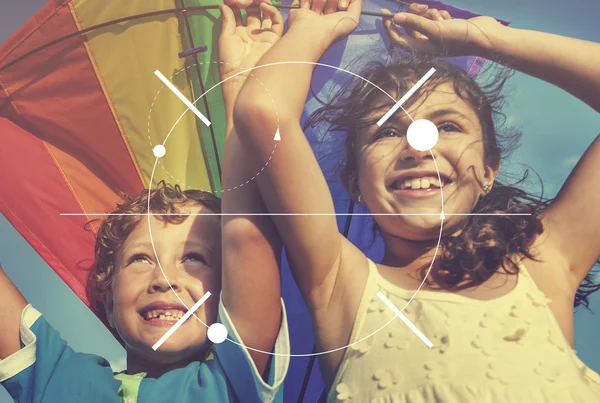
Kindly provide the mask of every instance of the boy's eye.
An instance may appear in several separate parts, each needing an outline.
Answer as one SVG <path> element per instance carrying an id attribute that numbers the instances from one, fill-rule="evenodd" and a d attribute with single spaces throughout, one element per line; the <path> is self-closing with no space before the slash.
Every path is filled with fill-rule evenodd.
<path id="1" fill-rule="evenodd" d="M 183 259 L 184 262 L 189 261 L 198 261 L 205 265 L 208 265 L 208 263 L 204 256 L 198 253 L 189 253 L 185 255 Z"/>
<path id="2" fill-rule="evenodd" d="M 149 263 L 152 261 L 151 260 L 147 255 L 140 253 L 134 255 L 129 259 L 128 264 L 131 264 L 137 262 L 144 262 Z"/>

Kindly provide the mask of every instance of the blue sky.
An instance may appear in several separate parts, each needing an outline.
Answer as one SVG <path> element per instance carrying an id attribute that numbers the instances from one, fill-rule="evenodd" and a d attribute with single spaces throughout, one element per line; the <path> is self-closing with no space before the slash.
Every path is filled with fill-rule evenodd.
<path id="1" fill-rule="evenodd" d="M 600 114 L 562 90 L 540 80 L 517 73 L 510 81 L 511 93 L 504 111 L 511 123 L 520 127 L 523 132 L 522 145 L 510 160 L 510 171 L 518 170 L 519 164 L 525 164 L 533 168 L 541 175 L 547 196 L 555 195 L 578 159 L 600 131 Z M 2 216 L 0 220 L 0 261 L 4 269 L 28 300 L 42 311 L 52 325 L 56 328 L 75 350 L 101 355 L 121 367 L 125 352 L 104 327 L 48 267 Z M 597 21 L 600 5 L 596 0 L 571 0 L 567 6 L 564 1 L 548 0 L 486 0 L 457 0 L 448 2 L 460 7 L 511 21 L 513 27 L 550 32 L 600 42 L 600 26 Z M 576 349 L 581 359 L 600 373 L 600 294 L 591 297 L 591 307 L 597 314 L 580 309 L 575 313 Z M 0 3 L 0 42 L 4 41 L 38 9 L 44 4 L 44 0 L 5 0 Z M 0 402 L 12 401 L 0 387 Z M 581 189 L 582 197 L 595 189 Z"/>

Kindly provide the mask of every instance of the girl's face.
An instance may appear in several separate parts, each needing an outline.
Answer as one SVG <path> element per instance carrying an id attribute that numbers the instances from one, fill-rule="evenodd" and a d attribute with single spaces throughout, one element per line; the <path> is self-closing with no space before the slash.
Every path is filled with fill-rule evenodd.
<path id="1" fill-rule="evenodd" d="M 112 292 L 108 297 L 107 311 L 110 324 L 115 327 L 125 344 L 128 353 L 158 364 L 170 364 L 189 361 L 207 348 L 207 327 L 192 315 L 155 351 L 151 348 L 208 290 L 212 294 L 195 312 L 195 316 L 208 325 L 215 323 L 221 286 L 220 222 L 217 217 L 209 215 L 188 216 L 181 224 L 169 224 L 151 216 L 150 221 L 156 256 L 152 247 L 147 218 L 141 220 L 116 253 Z M 208 209 L 198 206 L 185 208 L 182 213 L 197 213 Z"/>
<path id="2" fill-rule="evenodd" d="M 435 159 L 435 163 L 429 151 L 424 152 L 413 149 L 407 142 L 406 133 L 412 120 L 400 109 L 380 127 L 374 124 L 361 131 L 357 144 L 358 187 L 362 198 L 372 213 L 395 214 L 416 214 L 429 213 L 434 215 L 373 216 L 383 233 L 411 240 L 432 240 L 439 236 L 442 201 L 436 169 L 436 164 L 445 183 L 443 187 L 443 210 L 445 214 L 444 228 L 452 228 L 466 218 L 465 216 L 449 216 L 450 213 L 471 213 L 483 191 L 481 186 L 493 183 L 497 170 L 484 166 L 484 154 L 483 139 L 479 120 L 472 107 L 455 93 L 452 84 L 445 83 L 439 85 L 425 97 L 418 100 L 406 110 L 414 120 L 428 119 L 438 127 L 439 140 L 431 150 Z M 378 119 L 393 106 L 393 102 L 383 94 L 376 102 L 377 109 L 371 113 L 373 118 Z M 428 186 L 429 190 L 414 190 Z M 476 175 L 483 184 L 478 183 Z"/>

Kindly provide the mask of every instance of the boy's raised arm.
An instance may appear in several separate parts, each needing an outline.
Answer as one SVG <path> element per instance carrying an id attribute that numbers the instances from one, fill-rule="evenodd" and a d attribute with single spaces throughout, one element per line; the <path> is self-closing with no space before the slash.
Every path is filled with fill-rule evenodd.
<path id="1" fill-rule="evenodd" d="M 26 300 L 0 266 L 0 292 L 2 295 L 2 301 L 0 304 L 0 359 L 4 359 L 17 351 L 21 349 L 20 342 L 20 334 L 19 330 L 20 326 L 21 313 L 27 304 Z"/>

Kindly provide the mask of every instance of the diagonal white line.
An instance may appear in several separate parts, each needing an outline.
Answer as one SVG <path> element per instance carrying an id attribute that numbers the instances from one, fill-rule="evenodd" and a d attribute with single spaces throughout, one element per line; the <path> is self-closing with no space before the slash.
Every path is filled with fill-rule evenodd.
<path id="1" fill-rule="evenodd" d="M 423 85 L 425 81 L 431 77 L 436 70 L 432 67 L 404 96 L 377 122 L 377 125 L 380 126 L 384 124 L 403 104 L 407 99 L 411 96 Z"/>
<path id="2" fill-rule="evenodd" d="M 186 98 L 162 73 L 157 69 L 154 73 L 188 108 L 192 110 L 192 111 L 206 126 L 210 126 L 211 122 Z"/>
<path id="3" fill-rule="evenodd" d="M 152 347 L 155 351 L 177 330 L 198 308 L 211 296 L 211 292 L 207 291 L 202 298 L 195 303 L 192 308 L 191 308 L 183 315 L 181 319 L 176 322 Z"/>
<path id="4" fill-rule="evenodd" d="M 391 301 L 389 301 L 381 292 L 378 292 L 377 295 L 404 323 L 429 347 L 429 348 L 433 348 L 433 343 L 430 341 L 404 316 Z"/>

